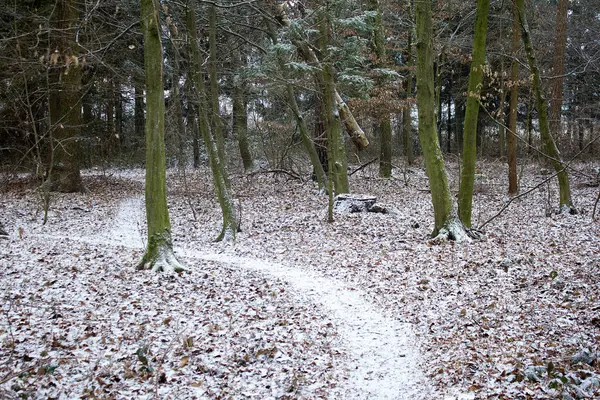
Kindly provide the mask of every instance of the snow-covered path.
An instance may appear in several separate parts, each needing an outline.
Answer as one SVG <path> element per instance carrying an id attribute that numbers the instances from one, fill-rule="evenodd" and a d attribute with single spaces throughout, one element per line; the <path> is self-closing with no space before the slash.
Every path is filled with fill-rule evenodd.
<path id="1" fill-rule="evenodd" d="M 188 259 L 198 259 L 219 262 L 259 272 L 267 276 L 275 277 L 288 282 L 295 288 L 300 301 L 318 305 L 329 311 L 346 350 L 352 358 L 348 365 L 350 369 L 348 382 L 340 384 L 335 394 L 336 399 L 392 399 L 397 400 L 427 398 L 428 387 L 424 381 L 424 375 L 419 366 L 419 354 L 415 344 L 415 336 L 409 324 L 399 322 L 380 313 L 367 301 L 361 291 L 348 289 L 340 282 L 304 268 L 289 266 L 222 253 L 215 253 L 175 247 L 176 254 Z M 144 223 L 143 200 L 139 198 L 131 198 L 122 202 L 116 217 L 108 231 L 99 236 L 109 242 L 129 247 L 139 247 L 144 242 L 139 225 Z"/>

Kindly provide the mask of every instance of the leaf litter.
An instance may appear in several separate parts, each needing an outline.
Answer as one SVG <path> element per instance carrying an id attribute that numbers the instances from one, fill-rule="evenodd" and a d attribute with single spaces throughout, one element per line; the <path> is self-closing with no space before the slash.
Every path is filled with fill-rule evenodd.
<path id="1" fill-rule="evenodd" d="M 42 227 L 38 199 L 32 190 L 7 191 L 0 201 L 0 211 L 10 238 L 0 242 L 0 259 L 2 292 L 0 390 L 3 398 L 24 397 L 216 398 L 395 398 L 391 391 L 369 392 L 368 372 L 352 373 L 369 364 L 351 351 L 349 331 L 362 332 L 361 327 L 348 328 L 328 303 L 337 303 L 326 295 L 355 292 L 371 313 L 364 316 L 373 325 L 410 326 L 416 341 L 391 354 L 394 358 L 410 355 L 413 372 L 425 372 L 425 381 L 415 380 L 418 390 L 403 398 L 495 398 L 499 399 L 598 398 L 600 390 L 597 356 L 600 339 L 600 229 L 587 212 L 598 193 L 573 178 L 574 198 L 584 213 L 574 216 L 547 214 L 558 191 L 553 183 L 513 203 L 507 212 L 486 226 L 484 240 L 462 244 L 432 245 L 426 240 L 431 229 L 432 211 L 423 168 L 406 169 L 387 182 L 376 178 L 376 169 L 367 167 L 350 179 L 354 192 L 372 194 L 398 210 L 397 216 L 361 213 L 337 215 L 334 224 L 325 223 L 326 200 L 307 182 L 292 181 L 277 175 L 238 176 L 233 179 L 243 224 L 236 243 L 214 243 L 221 219 L 207 171 L 189 174 L 186 186 L 177 170 L 169 173 L 169 198 L 175 248 L 188 270 L 183 275 L 165 276 L 133 270 L 142 255 L 145 229 L 143 214 L 143 171 L 117 171 L 110 177 L 87 171 L 88 194 L 54 195 L 49 223 Z M 481 163 L 486 182 L 478 186 L 474 201 L 474 225 L 481 224 L 505 203 L 504 169 L 493 163 Z M 538 166 L 529 165 L 521 185 L 532 186 L 541 179 Z M 394 377 L 394 366 L 380 362 L 378 383 Z M 450 165 L 451 186 L 457 188 L 457 166 Z M 310 284 L 307 288 L 299 284 L 295 272 Z M 319 278 L 330 283 L 319 292 Z"/>

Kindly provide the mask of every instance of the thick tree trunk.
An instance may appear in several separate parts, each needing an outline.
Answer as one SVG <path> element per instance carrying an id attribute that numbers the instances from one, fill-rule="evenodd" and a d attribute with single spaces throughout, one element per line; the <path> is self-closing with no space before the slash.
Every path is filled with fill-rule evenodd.
<path id="1" fill-rule="evenodd" d="M 561 118 L 562 114 L 563 82 L 563 77 L 565 70 L 566 31 L 569 0 L 558 0 L 558 4 L 556 18 L 556 32 L 553 55 L 553 77 L 550 82 L 551 89 L 550 108 L 550 134 L 560 142 L 563 137 Z"/>
<path id="2" fill-rule="evenodd" d="M 82 121 L 80 91 L 82 75 L 82 68 L 77 51 L 78 45 L 75 39 L 79 15 L 76 0 L 59 0 L 53 17 L 52 47 L 57 50 L 56 58 L 51 57 L 50 76 L 51 87 L 50 96 L 50 124 L 51 128 L 50 167 L 49 185 L 51 190 L 63 192 L 76 192 L 84 190 L 81 179 L 80 170 L 80 138 Z"/>
<path id="3" fill-rule="evenodd" d="M 223 220 L 223 226 L 221 232 L 216 240 L 219 241 L 229 237 L 234 240 L 239 227 L 239 225 L 226 171 L 215 142 L 211 134 L 206 110 L 209 103 L 206 94 L 203 76 L 200 69 L 202 64 L 199 51 L 199 45 L 197 35 L 196 17 L 195 12 L 191 6 L 186 9 L 186 21 L 190 43 L 191 63 L 191 74 L 195 92 L 194 98 L 196 111 L 198 112 L 198 121 L 200 129 L 205 145 L 207 151 L 215 188 L 222 212 Z"/>
<path id="4" fill-rule="evenodd" d="M 489 0 L 478 0 L 475 28 L 471 72 L 470 72 L 463 138 L 463 151 L 462 170 L 458 204 L 458 215 L 465 226 L 471 228 L 471 223 L 473 190 L 476 159 L 476 142 L 481 88 L 485 63 L 487 24 L 489 9 Z"/>
<path id="5" fill-rule="evenodd" d="M 161 40 L 161 32 L 158 14 L 158 0 L 141 0 L 141 18 L 144 40 L 144 61 L 146 81 L 146 175 L 145 196 L 148 231 L 148 242 L 146 251 L 137 269 L 151 269 L 155 271 L 178 272 L 184 269 L 174 256 L 172 247 L 171 230 L 166 193 L 166 162 L 164 138 L 164 126 L 165 104 L 163 82 L 163 50 Z"/>
<path id="6" fill-rule="evenodd" d="M 347 169 L 347 160 L 344 141 L 343 141 L 339 110 L 336 105 L 336 92 L 332 65 L 327 61 L 322 64 L 322 76 L 321 80 L 324 91 L 324 100 L 323 104 L 326 128 L 327 132 L 329 177 L 329 181 L 332 186 L 335 194 L 348 193 L 349 187 Z M 330 25 L 330 21 L 327 12 L 321 12 L 319 25 L 320 47 L 322 54 L 327 55 L 330 39 L 329 35 Z M 333 195 L 330 186 L 330 196 Z"/>
<path id="7" fill-rule="evenodd" d="M 425 159 L 426 169 L 429 181 L 434 211 L 434 222 L 433 236 L 437 236 L 447 226 L 453 226 L 458 217 L 454 211 L 443 160 L 436 131 L 435 110 L 435 98 L 433 68 L 433 53 L 431 9 L 430 1 L 415 1 L 416 37 L 416 64 L 419 137 Z"/>
<path id="8" fill-rule="evenodd" d="M 550 157 L 553 166 L 558 175 L 559 191 L 559 208 L 560 212 L 566 211 L 570 213 L 575 213 L 577 212 L 572 202 L 568 174 L 566 166 L 562 160 L 560 153 L 552 136 L 549 130 L 548 113 L 547 109 L 548 105 L 546 100 L 543 94 L 540 76 L 530 37 L 528 24 L 525 13 L 524 0 L 515 0 L 517 5 L 522 37 L 533 81 L 533 90 L 535 94 L 541 140 L 546 154 Z"/>
<path id="9" fill-rule="evenodd" d="M 518 22 L 518 12 L 515 4 L 513 8 L 513 26 L 512 49 L 513 59 L 511 63 L 510 92 L 509 114 L 507 146 L 508 180 L 508 191 L 509 195 L 515 195 L 518 189 L 517 184 L 517 118 L 518 96 L 519 69 L 517 59 L 517 54 L 519 47 L 520 26 Z"/>

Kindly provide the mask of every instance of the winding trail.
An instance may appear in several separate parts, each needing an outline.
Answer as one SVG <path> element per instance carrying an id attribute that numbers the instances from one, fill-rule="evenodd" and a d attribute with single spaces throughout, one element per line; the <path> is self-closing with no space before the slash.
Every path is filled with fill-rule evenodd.
<path id="1" fill-rule="evenodd" d="M 345 348 L 351 358 L 349 362 L 350 372 L 348 382 L 341 382 L 333 397 L 341 399 L 385 399 L 394 400 L 425 399 L 430 391 L 419 365 L 420 356 L 416 344 L 416 339 L 410 324 L 402 323 L 385 316 L 366 300 L 364 294 L 358 290 L 350 290 L 341 282 L 304 269 L 255 259 L 188 249 L 175 248 L 176 253 L 186 258 L 219 262 L 259 272 L 265 275 L 281 279 L 289 283 L 295 288 L 300 300 L 313 304 L 317 304 L 330 311 L 332 319 Z M 143 198 L 129 198 L 122 202 L 111 229 L 99 236 L 115 244 L 138 248 L 144 243 L 141 233 L 140 224 L 144 225 Z"/>

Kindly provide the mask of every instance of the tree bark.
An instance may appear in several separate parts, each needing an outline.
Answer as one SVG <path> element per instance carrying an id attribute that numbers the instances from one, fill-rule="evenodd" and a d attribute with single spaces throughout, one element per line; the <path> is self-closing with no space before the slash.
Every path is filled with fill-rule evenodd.
<path id="1" fill-rule="evenodd" d="M 205 144 L 213 177 L 213 181 L 222 213 L 223 219 L 223 227 L 216 241 L 220 241 L 226 238 L 230 238 L 234 240 L 239 227 L 235 208 L 229 185 L 227 173 L 222 160 L 219 156 L 219 152 L 213 136 L 210 131 L 209 120 L 206 112 L 209 101 L 207 99 L 204 81 L 201 71 L 202 62 L 200 57 L 196 21 L 196 17 L 194 9 L 188 5 L 186 12 L 186 22 L 190 44 L 191 62 L 191 70 L 190 72 L 195 91 L 194 102 L 195 100 L 195 108 L 198 113 L 198 121 L 201 134 Z"/>
<path id="2" fill-rule="evenodd" d="M 565 70 L 566 31 L 567 24 L 568 4 L 568 0 L 558 0 L 558 4 L 556 16 L 556 32 L 553 55 L 553 77 L 550 82 L 551 91 L 550 108 L 550 132 L 559 143 L 563 137 L 561 118 L 562 112 L 563 84 L 563 77 Z"/>
<path id="3" fill-rule="evenodd" d="M 165 120 L 165 105 L 163 81 L 163 50 L 161 40 L 161 32 L 158 11 L 158 0 L 141 0 L 141 18 L 144 40 L 144 61 L 146 81 L 146 157 L 145 196 L 148 231 L 148 242 L 146 251 L 141 261 L 138 265 L 138 269 L 150 269 L 154 271 L 177 272 L 184 270 L 182 266 L 175 257 L 173 253 L 171 230 L 166 193 L 166 161 L 164 137 Z"/>
<path id="4" fill-rule="evenodd" d="M 431 5 L 429 1 L 416 1 L 415 6 L 416 32 L 416 64 L 419 137 L 425 158 L 426 170 L 428 176 L 434 211 L 434 223 L 433 236 L 443 234 L 443 230 L 454 227 L 456 222 L 461 225 L 453 207 L 442 155 L 436 131 L 435 110 L 435 102 L 433 56 Z"/>
<path id="5" fill-rule="evenodd" d="M 58 0 L 53 19 L 52 46 L 56 52 L 51 56 L 50 81 L 52 85 L 50 93 L 50 124 L 51 128 L 50 167 L 49 185 L 51 190 L 63 192 L 78 192 L 84 190 L 81 179 L 80 170 L 80 140 L 82 119 L 80 91 L 82 75 L 82 67 L 77 50 L 78 46 L 75 39 L 79 15 L 76 0 Z"/>
<path id="6" fill-rule="evenodd" d="M 513 25 L 512 48 L 512 53 L 513 59 L 511 63 L 510 94 L 509 114 L 507 146 L 508 180 L 508 191 L 509 195 L 515 195 L 518 189 L 517 186 L 517 118 L 518 96 L 519 69 L 517 59 L 517 55 L 519 47 L 520 26 L 518 22 L 518 12 L 515 4 L 513 7 Z"/>
<path id="7" fill-rule="evenodd" d="M 533 80 L 533 90 L 535 95 L 541 139 L 546 155 L 550 158 L 557 175 L 559 186 L 559 208 L 560 212 L 576 213 L 577 211 L 572 202 L 569 182 L 568 173 L 555 142 L 549 130 L 548 113 L 547 109 L 548 104 L 543 94 L 540 76 L 530 37 L 528 24 L 525 13 L 524 0 L 515 0 L 517 6 L 521 28 L 522 38 L 527 56 Z"/>
<path id="8" fill-rule="evenodd" d="M 248 135 L 247 112 L 246 89 L 246 85 L 241 76 L 239 70 L 245 63 L 242 57 L 246 57 L 238 52 L 235 56 L 238 71 L 233 78 L 233 93 L 232 97 L 233 107 L 233 125 L 234 135 L 238 143 L 243 166 L 246 172 L 252 171 L 254 167 L 251 153 L 249 148 Z"/>
<path id="9" fill-rule="evenodd" d="M 336 92 L 332 65 L 327 61 L 322 64 L 322 77 L 321 82 L 323 86 L 324 98 L 323 105 L 327 135 L 328 149 L 329 182 L 333 187 L 333 193 L 330 185 L 330 196 L 334 194 L 348 193 L 349 187 L 347 169 L 347 160 L 344 141 L 342 135 L 339 110 L 336 105 Z M 329 13 L 324 9 L 319 17 L 319 27 L 320 49 L 323 55 L 327 55 L 330 39 L 329 34 L 330 26 Z"/>
<path id="10" fill-rule="evenodd" d="M 474 179 L 476 160 L 476 144 L 480 97 L 485 62 L 487 27 L 487 22 L 489 11 L 489 0 L 478 0 L 477 7 L 473 48 L 471 72 L 470 72 L 463 138 L 463 148 L 462 171 L 459 193 L 458 208 L 458 214 L 461 220 L 466 227 L 471 227 L 472 204 Z"/>

